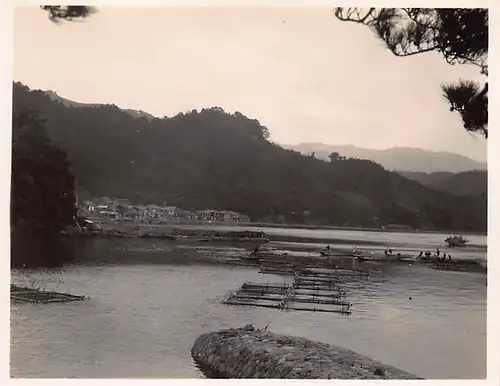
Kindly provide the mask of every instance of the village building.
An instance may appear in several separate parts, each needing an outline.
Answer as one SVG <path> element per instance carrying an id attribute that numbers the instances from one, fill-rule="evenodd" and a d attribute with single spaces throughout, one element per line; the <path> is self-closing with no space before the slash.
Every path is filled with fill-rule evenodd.
<path id="1" fill-rule="evenodd" d="M 78 214 L 83 217 L 106 220 L 138 221 L 155 222 L 160 222 L 172 220 L 188 220 L 239 222 L 245 223 L 250 222 L 250 218 L 246 215 L 238 213 L 234 211 L 226 210 L 207 209 L 194 212 L 173 206 L 151 204 L 143 205 L 132 205 L 128 199 L 101 197 L 93 200 L 94 201 L 87 200 L 78 206 Z"/>
<path id="2" fill-rule="evenodd" d="M 221 210 L 207 209 L 205 210 L 197 211 L 199 221 L 200 220 L 218 221 L 245 222 L 249 222 L 250 218 L 246 215 L 242 214 L 232 211 L 226 210 Z"/>

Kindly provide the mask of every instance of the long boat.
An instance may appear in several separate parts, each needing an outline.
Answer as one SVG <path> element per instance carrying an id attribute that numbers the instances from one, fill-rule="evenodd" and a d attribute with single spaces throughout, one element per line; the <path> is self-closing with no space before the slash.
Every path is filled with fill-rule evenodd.
<path id="1" fill-rule="evenodd" d="M 379 254 L 381 253 L 365 252 L 356 250 L 351 253 L 345 253 L 343 254 L 337 251 L 332 250 L 322 249 L 320 252 L 321 256 L 326 257 L 349 257 L 354 258 L 359 261 L 385 261 L 389 262 L 394 261 L 394 262 L 401 261 L 416 261 L 416 256 L 409 254 L 397 253 Z"/>

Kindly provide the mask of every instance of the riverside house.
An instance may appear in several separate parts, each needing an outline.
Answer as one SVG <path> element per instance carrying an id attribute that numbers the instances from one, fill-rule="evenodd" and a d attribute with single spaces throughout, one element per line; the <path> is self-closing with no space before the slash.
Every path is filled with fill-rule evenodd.
<path id="1" fill-rule="evenodd" d="M 160 222 L 174 220 L 190 220 L 235 222 L 237 223 L 250 221 L 249 217 L 243 214 L 228 210 L 224 210 L 208 209 L 195 212 L 183 209 L 173 206 L 151 204 L 145 205 L 131 205 L 127 199 L 111 199 L 106 197 L 92 201 L 84 201 L 79 207 L 79 214 L 86 217 L 105 220 L 143 221 L 152 222 Z"/>

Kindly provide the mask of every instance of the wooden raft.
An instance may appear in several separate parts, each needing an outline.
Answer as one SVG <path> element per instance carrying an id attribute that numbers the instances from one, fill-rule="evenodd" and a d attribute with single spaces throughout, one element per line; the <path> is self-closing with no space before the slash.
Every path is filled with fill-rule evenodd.
<path id="1" fill-rule="evenodd" d="M 64 293 L 44 291 L 28 288 L 21 287 L 11 284 L 10 295 L 11 301 L 18 303 L 44 303 L 67 302 L 78 301 L 86 299 L 84 296 L 80 296 Z"/>
<path id="2" fill-rule="evenodd" d="M 293 283 L 289 284 L 249 283 L 251 282 L 244 283 L 238 291 L 229 295 L 224 301 L 225 304 L 243 306 L 252 306 L 285 310 L 340 313 L 343 314 L 351 314 L 351 304 L 344 300 L 345 292 L 335 287 L 334 283 L 329 283 L 325 286 L 320 283 L 316 285 L 305 285 L 300 280 L 300 278 L 296 278 Z"/>

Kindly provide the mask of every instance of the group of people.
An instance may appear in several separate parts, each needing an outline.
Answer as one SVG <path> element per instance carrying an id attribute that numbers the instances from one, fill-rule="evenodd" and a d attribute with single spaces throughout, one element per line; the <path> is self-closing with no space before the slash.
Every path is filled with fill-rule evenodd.
<path id="1" fill-rule="evenodd" d="M 432 253 L 429 251 L 422 251 L 420 252 L 418 257 L 428 259 L 435 258 L 439 260 L 447 260 L 445 259 L 451 260 L 451 256 L 450 254 L 446 255 L 446 253 L 441 253 L 439 249 L 440 248 L 436 248 L 436 252 L 433 256 Z"/>
<path id="2" fill-rule="evenodd" d="M 436 248 L 436 250 L 435 254 L 433 254 L 429 251 L 420 251 L 418 258 L 423 259 L 430 260 L 431 258 L 435 258 L 441 260 L 451 260 L 451 256 L 450 254 L 446 255 L 446 253 L 442 253 L 439 249 L 440 248 Z M 387 249 L 383 253 L 387 256 L 392 256 L 394 251 L 390 248 L 386 248 Z M 401 253 L 397 253 L 398 256 L 401 256 Z"/>

